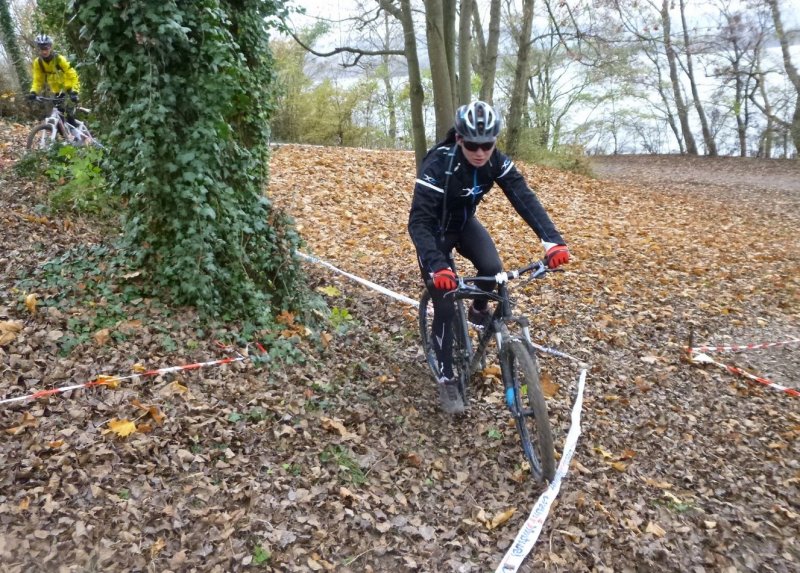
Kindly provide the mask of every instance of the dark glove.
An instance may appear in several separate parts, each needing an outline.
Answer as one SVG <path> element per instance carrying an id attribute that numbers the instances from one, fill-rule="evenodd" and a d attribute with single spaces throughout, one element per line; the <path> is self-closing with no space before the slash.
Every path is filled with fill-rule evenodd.
<path id="1" fill-rule="evenodd" d="M 568 248 L 564 245 L 555 245 L 546 250 L 545 259 L 547 265 L 551 270 L 569 262 L 570 256 Z"/>
<path id="2" fill-rule="evenodd" d="M 440 290 L 449 291 L 453 290 L 457 288 L 456 275 L 450 268 L 446 267 L 433 273 L 433 283 L 435 288 Z"/>
<path id="3" fill-rule="evenodd" d="M 54 95 L 54 99 L 57 100 L 56 103 L 62 103 L 65 97 L 65 94 L 62 92 L 58 92 L 58 93 Z"/>
<path id="4" fill-rule="evenodd" d="M 30 101 L 36 101 L 37 97 L 37 94 L 34 92 L 30 92 L 27 96 L 27 100 Z"/>
<path id="5" fill-rule="evenodd" d="M 71 101 L 76 104 L 78 103 L 79 98 L 77 93 L 70 90 L 66 93 Z"/>

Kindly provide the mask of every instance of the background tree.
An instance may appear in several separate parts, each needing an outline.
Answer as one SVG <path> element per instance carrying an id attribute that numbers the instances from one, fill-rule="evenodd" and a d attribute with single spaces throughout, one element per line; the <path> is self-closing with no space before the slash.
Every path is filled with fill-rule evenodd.
<path id="1" fill-rule="evenodd" d="M 431 27 L 452 3 L 435 0 L 372 0 L 401 24 L 408 75 L 399 67 L 393 73 L 399 99 L 408 101 L 409 108 L 396 108 L 399 126 L 410 124 L 418 160 L 432 142 L 423 136 L 435 126 L 439 138 L 453 120 L 445 107 L 456 89 L 458 103 L 474 93 L 496 106 L 504 118 L 513 151 L 516 125 L 519 116 L 518 153 L 538 149 L 558 151 L 563 143 L 593 146 L 604 128 L 612 125 L 600 115 L 624 116 L 626 121 L 613 123 L 617 135 L 618 150 L 677 148 L 682 153 L 698 153 L 698 142 L 705 153 L 758 148 L 756 141 L 763 134 L 766 147 L 777 132 L 788 133 L 797 96 L 781 61 L 770 50 L 740 52 L 739 84 L 724 71 L 727 51 L 709 24 L 727 0 L 691 6 L 686 2 L 650 0 L 577 0 L 568 3 L 546 0 L 534 3 L 529 64 L 521 66 L 519 36 L 524 14 L 518 3 L 495 0 L 461 0 L 459 15 Z M 358 52 L 366 78 L 376 77 L 384 63 L 381 49 L 402 47 L 397 39 L 380 43 Z M 451 32 L 458 22 L 458 82 L 453 79 Z M 474 77 L 468 87 L 463 81 L 465 52 L 469 51 Z M 748 0 L 748 11 L 762 5 L 760 12 L 770 13 L 766 0 Z M 341 46 L 329 53 L 342 53 L 341 29 L 326 39 Z M 374 10 L 362 10 L 358 20 L 377 20 Z M 514 77 L 524 79 L 522 95 L 514 87 Z M 763 38 L 774 36 L 773 23 L 763 29 Z M 615 98 L 604 97 L 604 87 L 613 87 Z M 472 28 L 467 33 L 465 23 L 471 11 Z M 497 58 L 493 60 L 491 45 L 495 40 Z M 792 29 L 787 31 L 788 43 L 794 42 Z M 661 137 L 672 131 L 674 142 Z M 406 76 L 411 89 L 402 87 Z M 488 38 L 483 27 L 489 22 Z M 760 60 L 759 72 L 753 64 Z"/>
<path id="2" fill-rule="evenodd" d="M 703 104 L 699 92 L 694 72 L 693 57 L 693 53 L 695 49 L 690 36 L 686 18 L 685 0 L 680 0 L 679 4 L 681 21 L 683 33 L 683 39 L 684 55 L 686 62 L 686 74 L 689 81 L 694 105 L 700 121 L 703 136 L 703 140 L 706 147 L 706 153 L 711 156 L 717 156 L 717 149 L 715 139 L 710 129 Z"/>
<path id="3" fill-rule="evenodd" d="M 28 65 L 26 60 L 22 55 L 17 37 L 17 32 L 11 14 L 8 0 L 0 0 L 0 37 L 4 49 L 10 60 L 14 70 L 15 70 L 20 90 L 25 91 L 30 87 L 30 76 L 28 72 Z"/>
<path id="4" fill-rule="evenodd" d="M 426 34 L 428 45 L 428 54 L 433 84 L 433 99 L 436 121 L 436 139 L 442 139 L 453 123 L 457 90 L 454 79 L 455 75 L 454 64 L 455 60 L 451 56 L 455 50 L 454 19 L 450 19 L 455 0 L 425 0 L 425 12 Z"/>
<path id="5" fill-rule="evenodd" d="M 280 1 L 244 0 L 199 0 L 179 3 L 160 0 L 143 0 L 110 10 L 102 0 L 75 0 L 72 7 L 83 38 L 90 39 L 89 52 L 98 69 L 103 106 L 113 111 L 115 120 L 110 137 L 113 184 L 126 200 L 125 235 L 129 255 L 145 270 L 148 282 L 170 295 L 174 304 L 192 304 L 209 314 L 265 321 L 276 308 L 302 307 L 306 290 L 294 252 L 299 240 L 286 216 L 274 209 L 263 192 L 267 177 L 268 142 L 273 80 L 266 21 L 284 8 Z"/>
<path id="6" fill-rule="evenodd" d="M 663 43 L 668 63 L 669 75 L 670 80 L 683 140 L 686 146 L 687 153 L 691 155 L 698 155 L 698 149 L 690 125 L 688 107 L 685 102 L 682 90 L 682 86 L 678 74 L 678 56 L 672 40 L 671 18 L 669 12 L 669 0 L 661 0 L 660 14 Z"/>
<path id="7" fill-rule="evenodd" d="M 527 99 L 526 84 L 528 77 L 527 73 L 531 48 L 531 35 L 533 19 L 534 0 L 523 0 L 523 6 L 522 21 L 517 39 L 517 55 L 511 94 L 511 98 L 507 120 L 505 143 L 507 153 L 512 156 L 516 154 L 519 144 L 523 111 Z"/>
<path id="8" fill-rule="evenodd" d="M 459 16 L 458 55 L 458 96 L 456 105 L 462 105 L 470 102 L 472 98 L 471 89 L 471 67 L 472 63 L 471 52 L 471 39 L 472 13 L 475 0 L 461 0 L 461 8 Z"/>
<path id="9" fill-rule="evenodd" d="M 778 0 L 766 0 L 772 15 L 776 34 L 780 45 L 784 69 L 792 86 L 794 87 L 794 108 L 791 118 L 791 123 L 775 118 L 777 120 L 788 127 L 796 150 L 800 153 L 800 75 L 792 60 L 789 39 L 784 29 L 783 21 Z"/>
<path id="10" fill-rule="evenodd" d="M 717 27 L 719 31 L 713 42 L 713 49 L 720 57 L 720 63 L 712 68 L 711 75 L 719 79 L 721 83 L 714 97 L 714 101 L 724 101 L 726 94 L 732 95 L 730 114 L 734 115 L 736 140 L 739 156 L 747 157 L 748 148 L 747 133 L 753 121 L 751 110 L 750 96 L 757 87 L 756 77 L 766 36 L 766 29 L 764 25 L 765 10 L 757 12 L 745 11 L 733 6 L 732 0 L 721 0 L 718 5 L 718 16 Z M 767 118 L 766 139 L 767 154 L 771 154 L 773 128 L 771 119 Z"/>
<path id="11" fill-rule="evenodd" d="M 412 130 L 412 138 L 416 164 L 419 168 L 427 147 L 423 110 L 424 102 L 424 92 L 420 64 L 418 56 L 416 38 L 410 0 L 377 0 L 382 8 L 399 20 L 402 26 L 404 42 L 404 52 L 407 64 L 409 83 L 409 99 Z"/>
<path id="12" fill-rule="evenodd" d="M 493 104 L 493 98 L 498 61 L 498 52 L 500 33 L 501 0 L 491 0 L 490 5 L 489 32 L 488 37 L 484 39 L 479 13 L 476 5 L 473 11 L 473 27 L 478 45 L 476 62 L 474 66 L 481 80 L 479 99 Z"/>

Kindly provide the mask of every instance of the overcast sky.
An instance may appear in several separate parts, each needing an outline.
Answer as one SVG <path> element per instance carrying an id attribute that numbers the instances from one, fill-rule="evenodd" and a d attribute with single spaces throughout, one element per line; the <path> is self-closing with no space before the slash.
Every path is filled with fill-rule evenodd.
<path id="1" fill-rule="evenodd" d="M 304 25 L 311 21 L 311 17 L 323 18 L 334 22 L 353 14 L 356 10 L 357 2 L 353 0 L 289 0 L 292 5 L 305 8 L 309 18 L 295 16 L 291 19 L 298 25 Z M 780 0 L 782 18 L 786 29 L 800 29 L 800 0 Z M 693 5 L 710 10 L 715 10 L 709 2 L 696 3 L 691 1 L 686 3 L 690 10 Z M 488 10 L 488 0 L 478 0 L 482 13 Z M 373 0 L 363 0 L 364 4 L 369 5 L 378 4 Z M 343 24 L 342 34 L 347 32 L 347 27 Z"/>

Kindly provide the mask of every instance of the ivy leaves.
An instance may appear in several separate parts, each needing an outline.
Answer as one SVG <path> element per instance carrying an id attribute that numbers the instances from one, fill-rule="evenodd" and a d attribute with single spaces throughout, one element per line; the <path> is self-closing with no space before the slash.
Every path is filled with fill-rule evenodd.
<path id="1" fill-rule="evenodd" d="M 261 193 L 266 183 L 269 129 L 266 121 L 272 109 L 272 73 L 266 19 L 283 10 L 283 2 L 204 0 L 188 3 L 146 1 L 128 4 L 111 13 L 99 0 L 89 0 L 73 4 L 101 76 L 99 90 L 107 108 L 115 110 L 111 142 L 114 148 L 110 181 L 127 203 L 125 234 L 128 253 L 148 271 L 156 289 L 165 289 L 177 304 L 191 304 L 212 315 L 222 315 L 259 321 L 270 319 L 270 308 L 301 308 L 307 294 L 293 253 L 300 243 L 289 217 L 276 211 Z"/>

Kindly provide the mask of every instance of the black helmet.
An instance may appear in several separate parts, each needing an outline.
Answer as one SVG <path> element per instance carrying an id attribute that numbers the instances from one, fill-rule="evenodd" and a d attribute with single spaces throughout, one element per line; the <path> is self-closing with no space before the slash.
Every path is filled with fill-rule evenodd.
<path id="1" fill-rule="evenodd" d="M 53 43 L 52 39 L 49 35 L 41 34 L 35 37 L 35 42 L 40 49 L 46 47 L 52 47 Z"/>
<path id="2" fill-rule="evenodd" d="M 472 103 L 459 107 L 456 113 L 455 120 L 455 127 L 456 131 L 464 140 L 479 143 L 494 142 L 500 131 L 501 126 L 501 122 L 500 118 L 489 104 L 482 101 L 474 101 Z"/>

